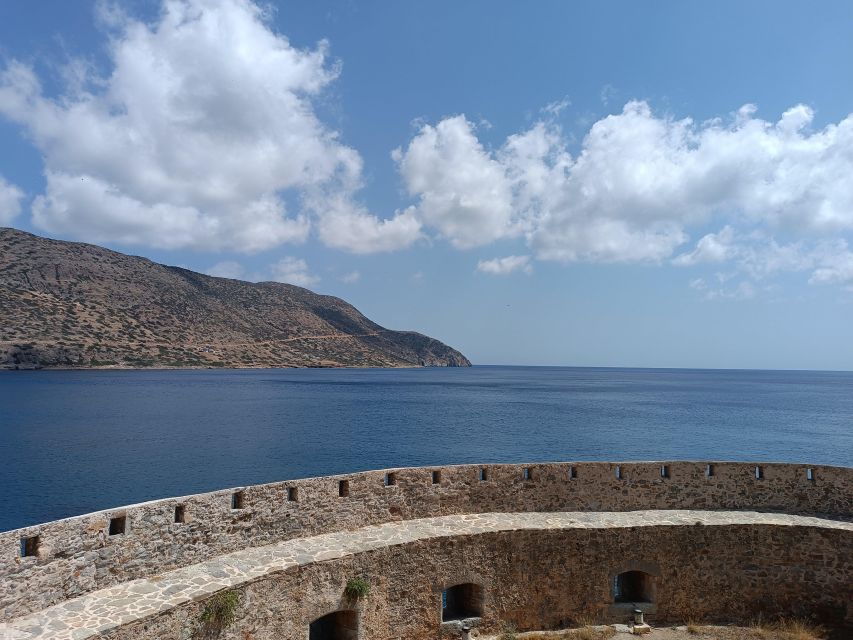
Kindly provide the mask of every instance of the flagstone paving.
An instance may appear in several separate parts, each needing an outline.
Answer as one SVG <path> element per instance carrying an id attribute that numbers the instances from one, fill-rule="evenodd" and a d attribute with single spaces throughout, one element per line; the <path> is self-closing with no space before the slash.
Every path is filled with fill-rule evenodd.
<path id="1" fill-rule="evenodd" d="M 85 640 L 107 630 L 142 619 L 187 602 L 200 600 L 220 590 L 234 587 L 294 567 L 431 538 L 528 529 L 551 529 L 679 526 L 700 524 L 709 526 L 732 525 L 772 525 L 829 528 L 853 532 L 853 522 L 794 515 L 745 511 L 656 510 L 627 512 L 491 513 L 446 516 L 395 522 L 287 541 L 263 547 L 250 548 L 148 578 L 131 581 L 69 600 L 36 613 L 0 625 L 0 640 Z"/>

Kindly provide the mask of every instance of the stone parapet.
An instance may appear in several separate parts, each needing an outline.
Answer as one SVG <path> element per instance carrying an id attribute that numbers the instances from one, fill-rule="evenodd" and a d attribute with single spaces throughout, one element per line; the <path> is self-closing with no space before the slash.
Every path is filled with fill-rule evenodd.
<path id="1" fill-rule="evenodd" d="M 518 465 L 473 465 L 392 469 L 244 487 L 117 508 L 8 532 L 0 533 L 0 620 L 10 620 L 107 587 L 197 564 L 235 552 L 333 532 L 345 532 L 379 524 L 443 516 L 484 513 L 603 512 L 662 510 L 751 510 L 849 519 L 853 513 L 853 468 L 783 464 L 715 462 L 567 462 Z"/>
<path id="2" fill-rule="evenodd" d="M 442 622 L 442 591 L 461 583 L 476 584 L 479 597 L 471 624 L 493 633 L 509 622 L 521 630 L 562 627 L 586 618 L 603 622 L 626 622 L 639 606 L 656 622 L 695 620 L 745 623 L 755 616 L 804 615 L 841 628 L 849 622 L 849 578 L 853 569 L 853 523 L 804 516 L 737 511 L 662 510 L 629 512 L 495 513 L 444 516 L 381 524 L 246 549 L 146 579 L 134 580 L 76 598 L 0 626 L 0 637 L 21 640 L 83 640 L 100 637 L 116 640 L 179 640 L 203 636 L 202 613 L 210 596 L 225 589 L 240 593 L 234 622 L 219 636 L 225 640 L 305 640 L 311 622 L 334 611 L 352 611 L 359 638 L 425 640 L 444 635 L 459 637 L 458 624 Z M 641 570 L 650 582 L 646 602 L 619 603 L 614 587 L 619 574 Z M 370 596 L 355 603 L 345 596 L 345 585 L 356 575 L 370 584 Z"/>

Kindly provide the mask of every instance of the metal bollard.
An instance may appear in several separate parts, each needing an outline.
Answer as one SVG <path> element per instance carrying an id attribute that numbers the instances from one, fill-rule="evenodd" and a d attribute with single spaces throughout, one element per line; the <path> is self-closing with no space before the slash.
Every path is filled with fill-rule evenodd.
<path id="1" fill-rule="evenodd" d="M 465 626 L 463 626 L 461 630 L 462 634 L 461 636 L 462 640 L 470 640 L 470 635 L 471 627 Z"/>
<path id="2" fill-rule="evenodd" d="M 641 625 L 645 624 L 644 622 L 644 618 L 642 610 L 638 609 L 634 609 L 634 625 Z"/>

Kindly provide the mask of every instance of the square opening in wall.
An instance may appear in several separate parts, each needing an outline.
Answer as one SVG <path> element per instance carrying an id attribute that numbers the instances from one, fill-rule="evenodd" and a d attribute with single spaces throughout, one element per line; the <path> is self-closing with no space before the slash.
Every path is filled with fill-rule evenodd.
<path id="1" fill-rule="evenodd" d="M 811 468 L 807 468 L 806 471 L 806 476 L 807 480 L 812 482 L 815 481 L 815 477 L 814 470 Z"/>
<path id="2" fill-rule="evenodd" d="M 527 467 L 526 466 L 523 470 L 523 480 L 528 481 L 532 481 L 533 479 L 533 473 L 531 468 Z"/>
<path id="3" fill-rule="evenodd" d="M 348 497 L 350 494 L 349 480 L 340 480 L 338 484 L 339 493 L 339 497 Z"/>
<path id="4" fill-rule="evenodd" d="M 393 472 L 385 473 L 385 478 L 384 482 L 385 486 L 395 486 L 397 483 L 397 474 Z"/>
<path id="5" fill-rule="evenodd" d="M 713 477 L 715 474 L 715 469 L 713 464 L 707 464 L 705 473 L 706 477 Z"/>
<path id="6" fill-rule="evenodd" d="M 569 470 L 568 475 L 569 479 L 576 479 L 577 477 L 577 468 L 573 466 L 569 468 Z"/>
<path id="7" fill-rule="evenodd" d="M 294 502 L 298 501 L 298 489 L 295 487 L 289 487 L 287 490 L 287 501 Z"/>
<path id="8" fill-rule="evenodd" d="M 755 478 L 759 480 L 764 479 L 764 472 L 763 467 L 759 466 L 756 466 L 755 468 L 754 475 L 755 473 Z"/>
<path id="9" fill-rule="evenodd" d="M 21 557 L 37 557 L 40 540 L 38 535 L 35 536 L 23 537 L 20 541 L 20 547 Z"/>
<path id="10" fill-rule="evenodd" d="M 615 476 L 618 480 L 622 478 L 622 473 L 621 466 L 616 466 L 615 469 Z"/>
<path id="11" fill-rule="evenodd" d="M 470 583 L 451 586 L 441 592 L 441 618 L 442 622 L 456 621 L 481 617 L 483 610 L 483 589 L 481 585 Z"/>
<path id="12" fill-rule="evenodd" d="M 231 501 L 231 510 L 239 510 L 244 508 L 244 491 L 237 491 L 232 494 Z"/>
<path id="13" fill-rule="evenodd" d="M 174 523 L 185 523 L 185 509 L 184 505 L 176 505 L 174 513 Z"/>
<path id="14" fill-rule="evenodd" d="M 110 519 L 109 526 L 109 535 L 112 536 L 124 534 L 126 530 L 126 516 L 118 516 Z"/>
<path id="15" fill-rule="evenodd" d="M 439 470 L 433 470 L 432 473 L 432 484 L 440 484 L 441 482 L 441 471 Z"/>
<path id="16" fill-rule="evenodd" d="M 488 469 L 484 468 L 480 468 L 479 473 L 479 480 L 482 481 L 487 481 L 488 479 Z"/>
<path id="17" fill-rule="evenodd" d="M 665 479 L 670 477 L 670 471 L 669 466 L 665 465 L 661 466 L 660 471 L 661 478 L 665 478 Z"/>

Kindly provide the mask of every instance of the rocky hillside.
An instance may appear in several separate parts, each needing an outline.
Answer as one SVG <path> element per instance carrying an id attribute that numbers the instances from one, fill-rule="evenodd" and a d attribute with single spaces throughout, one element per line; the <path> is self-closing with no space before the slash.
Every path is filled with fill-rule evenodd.
<path id="1" fill-rule="evenodd" d="M 0 228 L 0 368 L 68 367 L 229 367 L 470 366 L 470 362 L 459 352 L 436 340 L 418 333 L 387 330 L 365 317 L 356 308 L 337 298 L 319 295 L 300 287 L 273 282 L 253 283 L 209 276 L 88 245 L 47 239 L 9 228 Z"/>

